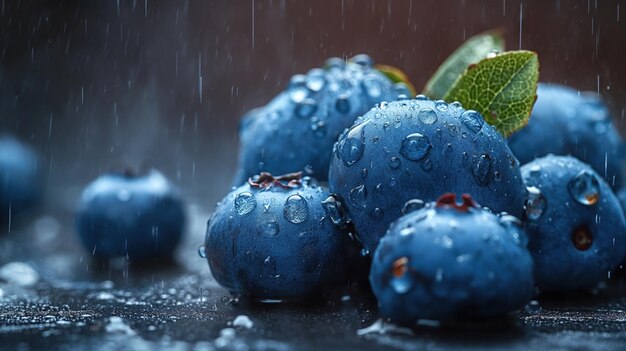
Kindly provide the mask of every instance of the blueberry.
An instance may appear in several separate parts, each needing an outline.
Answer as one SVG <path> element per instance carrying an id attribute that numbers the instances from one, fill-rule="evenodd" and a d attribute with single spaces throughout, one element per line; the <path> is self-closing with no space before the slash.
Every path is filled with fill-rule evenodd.
<path id="1" fill-rule="evenodd" d="M 609 276 L 609 271 L 621 263 L 626 253 L 626 225 L 623 213 L 618 200 L 611 188 L 592 168 L 573 157 L 549 155 L 531 162 L 522 167 L 522 173 L 528 192 L 525 208 L 525 227 L 529 236 L 529 247 L 535 262 L 535 277 L 538 287 L 545 291 L 565 291 L 591 288 Z"/>
<path id="2" fill-rule="evenodd" d="M 208 224 L 204 249 L 211 271 L 216 280 L 233 294 L 246 296 L 256 299 L 296 299 L 322 291 L 342 279 L 345 265 L 343 241 L 345 236 L 325 213 L 321 203 L 329 196 L 326 189 L 316 184 L 313 180 L 298 173 L 275 177 L 267 173 L 261 173 L 227 195 L 218 205 Z"/>
<path id="3" fill-rule="evenodd" d="M 0 223 L 9 224 L 11 217 L 31 207 L 38 202 L 42 195 L 43 187 L 39 159 L 36 153 L 28 146 L 9 136 L 0 136 Z"/>
<path id="4" fill-rule="evenodd" d="M 137 261 L 170 257 L 182 238 L 185 220 L 184 207 L 178 192 L 160 172 L 153 170 L 143 175 L 136 175 L 128 173 L 111 173 L 103 175 L 94 181 L 83 191 L 76 215 L 77 230 L 83 246 L 96 257 L 105 258 L 125 257 Z"/>
<path id="5" fill-rule="evenodd" d="M 441 194 L 446 192 L 469 193 L 480 203 L 497 212 L 505 212 L 521 217 L 525 193 L 517 161 L 511 152 L 502 136 L 475 111 L 465 110 L 457 103 L 449 104 L 443 101 L 432 101 L 420 95 L 416 99 L 382 103 L 358 119 L 352 128 L 344 132 L 335 145 L 329 173 L 329 189 L 340 196 L 366 249 L 373 252 L 390 223 L 402 215 L 402 211 L 436 199 Z"/>
<path id="6" fill-rule="evenodd" d="M 328 60 L 325 69 L 313 68 L 305 75 L 298 74 L 293 76 L 287 88 L 266 105 L 251 111 L 243 117 L 240 130 L 240 150 L 238 168 L 234 183 L 238 186 L 242 184 L 251 176 L 264 171 L 277 174 L 301 171 L 321 181 L 327 180 L 332 147 L 340 133 L 354 122 L 355 118 L 369 110 L 374 104 L 382 101 L 395 99 L 400 94 L 409 94 L 405 85 L 395 85 L 381 73 L 372 67 L 372 60 L 366 55 L 358 55 L 347 61 L 337 58 Z"/>
<path id="7" fill-rule="evenodd" d="M 528 125 L 512 135 L 509 139 L 509 146 L 522 164 L 528 163 L 534 159 L 551 153 L 559 155 L 571 155 L 589 164 L 615 189 L 619 189 L 624 183 L 623 165 L 624 147 L 623 142 L 610 116 L 608 109 L 595 93 L 581 93 L 571 88 L 559 85 L 539 84 L 537 93 L 538 97 L 533 109 Z"/>
<path id="8" fill-rule="evenodd" d="M 378 300 L 381 314 L 400 324 L 414 324 L 419 318 L 446 321 L 499 316 L 524 306 L 533 295 L 533 263 L 526 246 L 527 238 L 520 226 L 521 221 L 510 215 L 497 216 L 475 204 L 469 195 L 464 195 L 462 204 L 456 203 L 455 194 L 445 194 L 434 203 L 428 204 L 425 208 L 411 212 L 394 222 L 376 250 L 370 274 L 372 288 Z"/>

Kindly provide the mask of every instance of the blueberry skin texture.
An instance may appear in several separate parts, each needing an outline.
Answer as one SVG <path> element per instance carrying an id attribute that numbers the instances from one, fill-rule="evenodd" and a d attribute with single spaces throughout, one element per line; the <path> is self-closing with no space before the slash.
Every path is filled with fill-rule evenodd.
<path id="1" fill-rule="evenodd" d="M 435 200 L 443 193 L 468 193 L 479 203 L 490 208 L 495 212 L 506 212 L 521 218 L 525 193 L 517 159 L 513 155 L 502 136 L 475 111 L 466 111 L 457 103 L 435 102 L 419 95 L 416 99 L 382 103 L 357 120 L 352 128 L 344 133 L 335 145 L 329 175 L 329 187 L 331 192 L 340 195 L 354 223 L 357 232 L 366 250 L 373 252 L 390 224 L 401 216 L 404 204 L 411 199 L 421 199 L 425 203 Z"/>
<path id="2" fill-rule="evenodd" d="M 43 183 L 40 169 L 41 165 L 37 154 L 28 146 L 20 142 L 16 139 L 10 136 L 0 136 L 0 223 L 6 224 L 10 221 L 9 214 L 12 216 L 24 211 L 37 203 L 42 196 L 43 190 Z"/>
<path id="3" fill-rule="evenodd" d="M 514 133 L 509 139 L 509 146 L 522 164 L 530 162 L 536 158 L 549 154 L 564 155 L 571 155 L 590 165 L 615 189 L 619 189 L 624 183 L 623 163 L 624 159 L 624 143 L 613 122 L 607 107 L 598 97 L 596 93 L 580 93 L 576 90 L 565 86 L 546 84 L 539 84 L 537 92 L 537 99 L 527 126 Z"/>
<path id="4" fill-rule="evenodd" d="M 329 194 L 326 189 L 305 178 L 300 186 L 287 189 L 275 186 L 263 189 L 246 184 L 230 192 L 218 205 L 209 221 L 205 241 L 205 250 L 210 269 L 217 282 L 235 295 L 241 295 L 256 299 L 279 299 L 296 300 L 331 288 L 343 278 L 345 263 L 343 240 L 345 236 L 324 213 L 321 203 Z"/>
<path id="5" fill-rule="evenodd" d="M 529 247 L 535 262 L 535 277 L 537 285 L 543 291 L 566 291 L 592 288 L 599 282 L 606 279 L 609 271 L 621 263 L 626 253 L 626 226 L 624 216 L 618 200 L 611 188 L 592 168 L 573 157 L 548 155 L 522 166 L 522 175 L 527 186 L 536 188 L 540 191 L 545 207 L 527 203 L 525 226 L 529 236 Z M 587 193 L 569 189 L 571 184 L 581 174 L 585 174 L 589 180 L 596 180 L 596 185 L 587 188 Z M 590 242 L 583 241 L 577 243 L 574 239 L 577 232 L 583 237 L 579 239 L 591 238 Z M 591 201 L 586 200 L 578 201 L 574 194 L 584 195 L 586 193 Z"/>
<path id="6" fill-rule="evenodd" d="M 243 117 L 240 129 L 240 148 L 238 166 L 234 181 L 235 186 L 241 185 L 250 177 L 263 171 L 275 174 L 283 174 L 300 171 L 320 181 L 326 181 L 333 143 L 344 129 L 352 125 L 357 116 L 362 115 L 378 102 L 395 99 L 400 94 L 410 94 L 404 83 L 394 84 L 380 72 L 373 68 L 373 61 L 366 55 L 357 55 L 348 62 L 337 58 L 327 60 L 325 69 L 313 68 L 305 75 L 299 74 L 292 77 L 288 87 L 265 106 L 251 111 Z"/>
<path id="7" fill-rule="evenodd" d="M 170 257 L 182 239 L 185 221 L 184 206 L 178 192 L 159 171 L 153 170 L 144 175 L 135 176 L 113 173 L 103 175 L 90 184 L 83 192 L 78 207 L 76 217 L 77 232 L 84 247 L 95 256 L 104 259 L 119 257 L 127 257 L 131 260 L 139 261 Z"/>
<path id="8" fill-rule="evenodd" d="M 532 258 L 525 245 L 527 241 L 526 235 L 518 224 L 522 222 L 509 215 L 500 218 L 487 210 L 479 208 L 471 208 L 466 213 L 453 208 L 438 208 L 431 206 L 409 213 L 393 223 L 375 252 L 370 275 L 371 286 L 378 300 L 381 314 L 399 324 L 410 325 L 421 319 L 448 321 L 494 317 L 504 315 L 522 307 L 532 298 L 534 291 Z"/>

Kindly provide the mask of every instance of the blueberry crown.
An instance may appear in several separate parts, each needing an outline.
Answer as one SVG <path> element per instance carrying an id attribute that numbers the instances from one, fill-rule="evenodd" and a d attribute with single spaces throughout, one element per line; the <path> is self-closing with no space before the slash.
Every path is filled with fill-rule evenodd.
<path id="1" fill-rule="evenodd" d="M 461 212 L 469 212 L 469 208 L 478 208 L 478 206 L 469 194 L 462 194 L 462 202 L 458 203 L 456 200 L 456 194 L 452 193 L 445 193 L 439 197 L 436 201 L 436 208 L 451 208 Z"/>
<path id="2" fill-rule="evenodd" d="M 298 172 L 290 173 L 279 176 L 274 176 L 267 172 L 261 172 L 260 174 L 249 178 L 248 181 L 249 185 L 254 188 L 265 189 L 269 189 L 274 186 L 285 189 L 292 189 L 300 187 L 302 184 L 302 172 Z"/>

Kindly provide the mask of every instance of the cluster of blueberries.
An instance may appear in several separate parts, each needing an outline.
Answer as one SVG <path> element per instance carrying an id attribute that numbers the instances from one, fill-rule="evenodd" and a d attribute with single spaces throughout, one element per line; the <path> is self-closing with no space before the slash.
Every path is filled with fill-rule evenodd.
<path id="1" fill-rule="evenodd" d="M 393 81 L 377 69 L 368 55 L 358 55 L 347 61 L 335 57 L 304 75 L 294 75 L 287 88 L 265 106 L 251 111 L 242 119 L 240 156 L 234 187 L 218 205 L 208 223 L 205 241 L 200 248 L 216 280 L 233 294 L 259 300 L 294 300 L 317 296 L 368 275 L 382 315 L 400 324 L 411 324 L 420 319 L 451 320 L 502 315 L 524 306 L 538 291 L 566 292 L 594 288 L 620 266 L 626 255 L 626 222 L 619 198 L 626 200 L 626 190 L 616 193 L 624 185 L 623 172 L 624 145 L 606 107 L 596 94 L 580 93 L 564 86 L 540 84 L 529 124 L 506 139 L 476 111 L 464 109 L 459 102 L 434 101 L 420 94 L 413 98 L 406 84 Z M 83 192 L 76 215 L 77 232 L 86 249 L 98 258 L 125 257 L 135 261 L 171 256 L 182 236 L 185 220 L 183 203 L 177 190 L 156 170 L 146 174 L 110 173 L 95 180 Z M 4 137 L 0 141 L 0 222 L 7 222 L 39 197 L 42 190 L 36 154 L 12 138 Z"/>

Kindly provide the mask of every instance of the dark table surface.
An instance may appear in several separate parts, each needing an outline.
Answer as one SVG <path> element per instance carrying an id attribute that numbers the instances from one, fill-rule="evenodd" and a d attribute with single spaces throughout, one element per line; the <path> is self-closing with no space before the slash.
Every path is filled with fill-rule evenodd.
<path id="1" fill-rule="evenodd" d="M 59 199 L 54 205 L 47 205 L 13 223 L 9 233 L 0 236 L 0 265 L 12 262 L 26 262 L 38 272 L 39 281 L 30 287 L 0 281 L 0 349 L 99 349 L 264 350 L 376 349 L 423 350 L 471 349 L 542 350 L 626 350 L 626 281 L 617 279 L 591 293 L 565 297 L 551 296 L 538 298 L 538 303 L 504 320 L 435 327 L 427 323 L 411 330 L 394 327 L 378 320 L 375 299 L 355 287 L 324 301 L 299 304 L 261 304 L 233 300 L 212 278 L 205 260 L 198 257 L 197 248 L 202 241 L 206 223 L 212 207 L 189 202 L 187 235 L 173 262 L 148 264 L 141 267 L 129 266 L 124 262 L 105 264 L 95 262 L 79 245 L 74 232 L 72 211 L 79 189 L 71 188 L 48 197 Z M 239 316 L 246 316 L 252 323 L 232 323 Z"/>

